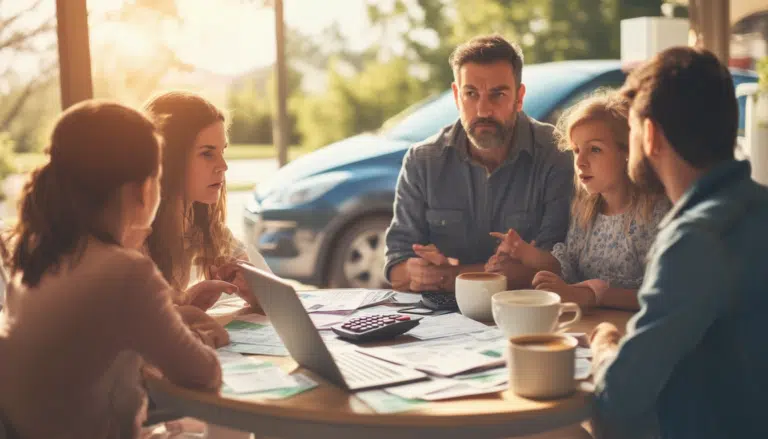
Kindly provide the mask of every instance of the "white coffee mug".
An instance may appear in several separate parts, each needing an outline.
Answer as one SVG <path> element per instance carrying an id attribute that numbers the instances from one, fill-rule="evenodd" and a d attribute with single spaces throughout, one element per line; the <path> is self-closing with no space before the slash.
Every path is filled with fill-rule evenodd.
<path id="1" fill-rule="evenodd" d="M 507 289 L 507 280 L 504 275 L 495 273 L 475 272 L 467 272 L 457 276 L 455 283 L 455 293 L 456 299 L 460 312 L 465 316 L 475 320 L 489 322 L 493 320 L 491 301 L 493 295 Z"/>
<path id="2" fill-rule="evenodd" d="M 500 292 L 492 296 L 492 307 L 493 319 L 497 325 L 507 337 L 538 333 L 546 333 L 557 332 L 567 329 L 581 319 L 581 311 L 578 305 L 574 303 L 562 303 L 559 295 L 551 292 L 536 290 L 515 290 Z M 560 315 L 568 312 L 575 313 L 574 319 L 564 322 L 559 322 Z"/>
<path id="3" fill-rule="evenodd" d="M 562 397 L 572 393 L 575 388 L 575 350 L 578 342 L 574 337 L 560 334 L 536 334 L 509 338 L 507 357 L 509 375 L 509 384 L 510 390 L 519 396 L 544 399 Z"/>

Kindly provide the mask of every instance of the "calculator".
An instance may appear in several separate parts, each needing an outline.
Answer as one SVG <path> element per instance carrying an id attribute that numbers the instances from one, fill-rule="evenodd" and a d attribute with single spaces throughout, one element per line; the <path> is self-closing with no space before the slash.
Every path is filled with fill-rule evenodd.
<path id="1" fill-rule="evenodd" d="M 400 314 L 376 314 L 364 316 L 354 317 L 340 324 L 336 325 L 331 328 L 339 337 L 350 341 L 361 342 L 393 338 L 406 332 L 418 325 L 421 318 L 416 318 Z"/>
<path id="2" fill-rule="evenodd" d="M 456 310 L 459 308 L 454 294 L 439 292 L 423 292 L 421 300 L 421 306 L 434 310 Z"/>

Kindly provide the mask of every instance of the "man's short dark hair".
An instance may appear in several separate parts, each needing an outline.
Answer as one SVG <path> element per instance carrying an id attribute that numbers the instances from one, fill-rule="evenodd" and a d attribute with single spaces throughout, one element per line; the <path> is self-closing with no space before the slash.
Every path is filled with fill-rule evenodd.
<path id="1" fill-rule="evenodd" d="M 458 79 L 460 67 L 467 63 L 490 64 L 499 61 L 505 61 L 510 63 L 512 66 L 517 88 L 521 83 L 521 79 L 523 64 L 523 53 L 519 46 L 511 43 L 499 35 L 478 36 L 457 47 L 452 53 L 449 58 L 449 62 L 453 70 L 454 77 Z"/>
<path id="2" fill-rule="evenodd" d="M 707 168 L 720 162 L 734 158 L 734 150 L 738 127 L 738 108 L 733 81 L 728 69 L 710 51 L 687 47 L 674 47 L 662 52 L 630 74 L 621 90 L 622 94 L 630 101 L 632 110 L 641 118 L 649 118 L 657 123 L 676 152 L 689 164 L 700 169 Z"/>

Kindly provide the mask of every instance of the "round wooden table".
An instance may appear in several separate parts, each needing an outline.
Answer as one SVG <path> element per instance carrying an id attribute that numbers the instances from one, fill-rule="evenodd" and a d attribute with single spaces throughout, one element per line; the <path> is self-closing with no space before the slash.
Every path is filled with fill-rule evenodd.
<path id="1" fill-rule="evenodd" d="M 148 378 L 147 383 L 152 397 L 159 406 L 169 408 L 179 414 L 193 417 L 212 423 L 255 433 L 259 436 L 290 438 L 320 437 L 349 438 L 425 439 L 426 435 L 435 434 L 442 438 L 491 438 L 520 436 L 543 432 L 578 423 L 590 417 L 589 391 L 579 389 L 569 397 L 555 400 L 537 401 L 519 397 L 509 390 L 495 394 L 444 401 L 426 403 L 406 412 L 391 414 L 377 414 L 352 394 L 327 382 L 312 372 L 301 368 L 289 357 L 262 357 L 290 372 L 301 371 L 319 383 L 319 387 L 283 400 L 268 400 L 255 396 L 223 396 L 181 388 L 165 380 Z M 604 321 L 612 322 L 622 330 L 633 313 L 610 310 L 600 310 L 584 317 L 570 331 L 588 333 L 597 324 Z"/>

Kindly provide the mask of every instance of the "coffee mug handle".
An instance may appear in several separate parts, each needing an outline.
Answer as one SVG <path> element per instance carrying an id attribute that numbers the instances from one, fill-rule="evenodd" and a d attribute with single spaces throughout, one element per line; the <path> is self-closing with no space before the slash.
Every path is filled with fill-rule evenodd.
<path id="1" fill-rule="evenodd" d="M 557 326 L 555 332 L 567 329 L 568 328 L 579 321 L 581 319 L 582 313 L 580 307 L 575 303 L 569 302 L 561 304 L 560 315 L 564 313 L 570 312 L 574 312 L 575 314 L 574 318 L 568 321 L 564 322 L 560 322 Z"/>

